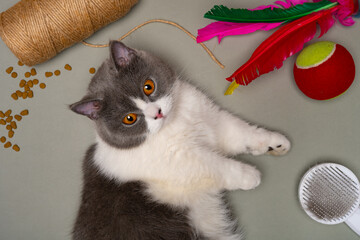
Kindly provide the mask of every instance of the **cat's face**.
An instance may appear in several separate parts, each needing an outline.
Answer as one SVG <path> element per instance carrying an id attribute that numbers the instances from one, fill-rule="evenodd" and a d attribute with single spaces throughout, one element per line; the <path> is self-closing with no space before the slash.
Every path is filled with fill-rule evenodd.
<path id="1" fill-rule="evenodd" d="M 75 112 L 87 116 L 95 122 L 98 134 L 103 140 L 114 147 L 123 148 L 128 148 L 137 146 L 144 142 L 149 134 L 157 133 L 165 123 L 172 109 L 173 103 L 173 86 L 176 80 L 175 74 L 167 65 L 157 58 L 145 52 L 132 49 L 127 47 L 120 42 L 114 41 L 110 43 L 110 59 L 106 60 L 98 70 L 96 74 L 90 82 L 86 96 L 80 101 L 71 105 L 70 108 Z"/>

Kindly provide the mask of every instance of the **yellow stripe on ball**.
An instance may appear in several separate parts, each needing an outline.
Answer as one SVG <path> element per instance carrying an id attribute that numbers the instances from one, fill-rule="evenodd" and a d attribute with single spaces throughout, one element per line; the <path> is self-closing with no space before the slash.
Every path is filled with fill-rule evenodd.
<path id="1" fill-rule="evenodd" d="M 302 50 L 302 51 L 298 56 L 296 60 L 296 64 L 298 68 L 302 68 L 303 69 L 315 67 L 319 65 L 327 60 L 332 56 L 335 51 L 336 47 L 336 43 L 328 41 L 321 41 L 308 46 Z"/>

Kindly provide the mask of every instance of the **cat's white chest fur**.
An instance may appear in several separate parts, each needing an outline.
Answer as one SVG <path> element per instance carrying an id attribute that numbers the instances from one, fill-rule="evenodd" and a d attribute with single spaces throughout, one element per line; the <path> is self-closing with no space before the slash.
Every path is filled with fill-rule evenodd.
<path id="1" fill-rule="evenodd" d="M 152 185 L 157 185 L 175 195 L 173 198 L 181 205 L 179 196 L 202 189 L 206 191 L 212 185 L 217 185 L 211 170 L 205 168 L 211 167 L 206 165 L 206 161 L 203 157 L 203 152 L 214 151 L 211 146 L 216 144 L 211 142 L 214 137 L 214 131 L 207 122 L 207 116 L 201 112 L 198 102 L 203 100 L 203 96 L 188 84 L 182 83 L 182 86 L 176 86 L 181 89 L 181 95 L 175 97 L 171 112 L 165 122 L 163 127 L 156 133 L 149 135 L 144 143 L 137 147 L 129 149 L 118 149 L 110 146 L 98 137 L 98 145 L 95 157 L 95 161 L 104 172 L 106 174 L 121 181 L 133 181 L 140 180 Z M 208 109 L 201 110 L 208 112 Z"/>
<path id="2" fill-rule="evenodd" d="M 227 217 L 227 209 L 222 205 L 221 196 L 221 190 L 250 189 L 256 187 L 260 182 L 260 173 L 253 167 L 231 159 L 225 156 L 242 153 L 262 154 L 269 151 L 279 155 L 287 152 L 290 147 L 290 143 L 283 135 L 250 125 L 229 113 L 222 110 L 198 90 L 189 84 L 178 80 L 174 86 L 173 96 L 168 100 L 172 103 L 165 103 L 168 112 L 161 128 L 155 123 L 154 128 L 157 132 L 149 135 L 144 143 L 137 147 L 128 149 L 118 149 L 110 146 L 99 137 L 95 157 L 95 162 L 103 173 L 122 182 L 139 180 L 147 183 L 149 195 L 155 200 L 164 203 L 189 209 L 189 217 L 197 229 L 211 239 L 240 239 L 240 235 L 234 233 L 230 230 L 234 223 L 229 221 Z"/>

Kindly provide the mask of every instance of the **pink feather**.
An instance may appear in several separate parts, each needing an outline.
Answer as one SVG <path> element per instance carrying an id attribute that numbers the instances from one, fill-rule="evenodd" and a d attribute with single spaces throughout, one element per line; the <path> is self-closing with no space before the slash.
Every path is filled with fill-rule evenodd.
<path id="1" fill-rule="evenodd" d="M 201 29 L 198 30 L 197 42 L 200 43 L 208 40 L 214 37 L 218 36 L 218 42 L 220 43 L 222 38 L 226 36 L 233 35 L 249 34 L 258 30 L 268 31 L 281 25 L 284 22 L 268 23 L 241 23 L 225 22 L 217 21 L 219 22 L 214 22 Z M 254 9 L 248 9 L 251 10 L 261 10 L 267 8 L 277 8 L 281 7 L 286 9 L 298 4 L 302 4 L 309 1 L 307 0 L 286 0 L 285 2 L 281 1 L 277 1 L 274 3 L 278 5 L 263 5 L 258 7 Z"/>
<path id="2" fill-rule="evenodd" d="M 310 41 L 315 36 L 318 23 L 322 30 L 320 37 L 334 24 L 334 20 L 332 18 L 332 13 L 337 10 L 338 6 L 330 9 L 314 13 L 293 21 L 283 26 L 275 32 L 256 49 L 248 61 L 237 70 L 226 80 L 231 81 L 236 81 L 237 84 L 244 85 L 248 85 L 253 80 L 261 75 L 282 67 L 284 60 L 301 50 L 306 42 Z"/>
<path id="3" fill-rule="evenodd" d="M 218 21 L 214 22 L 203 28 L 198 30 L 198 35 L 196 39 L 198 43 L 206 41 L 216 36 L 218 37 L 218 42 L 220 43 L 222 38 L 226 36 L 233 35 L 248 34 L 260 30 L 267 31 L 276 27 L 280 26 L 283 22 L 271 23 L 240 23 L 226 22 Z"/>

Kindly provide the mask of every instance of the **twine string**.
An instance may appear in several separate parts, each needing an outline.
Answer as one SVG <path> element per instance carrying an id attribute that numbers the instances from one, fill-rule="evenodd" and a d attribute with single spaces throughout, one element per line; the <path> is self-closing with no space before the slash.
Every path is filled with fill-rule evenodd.
<path id="1" fill-rule="evenodd" d="M 124 39 L 135 31 L 144 26 L 148 24 L 157 22 L 162 23 L 168 24 L 176 27 L 184 32 L 194 40 L 196 41 L 196 37 L 183 27 L 180 25 L 172 21 L 160 19 L 152 19 L 138 25 L 129 31 L 118 39 L 120 41 Z M 222 69 L 225 67 L 203 43 L 199 43 L 215 63 L 216 62 Z M 109 47 L 109 44 L 92 44 L 85 41 L 82 41 L 83 44 L 90 47 L 96 48 L 100 48 Z"/>

